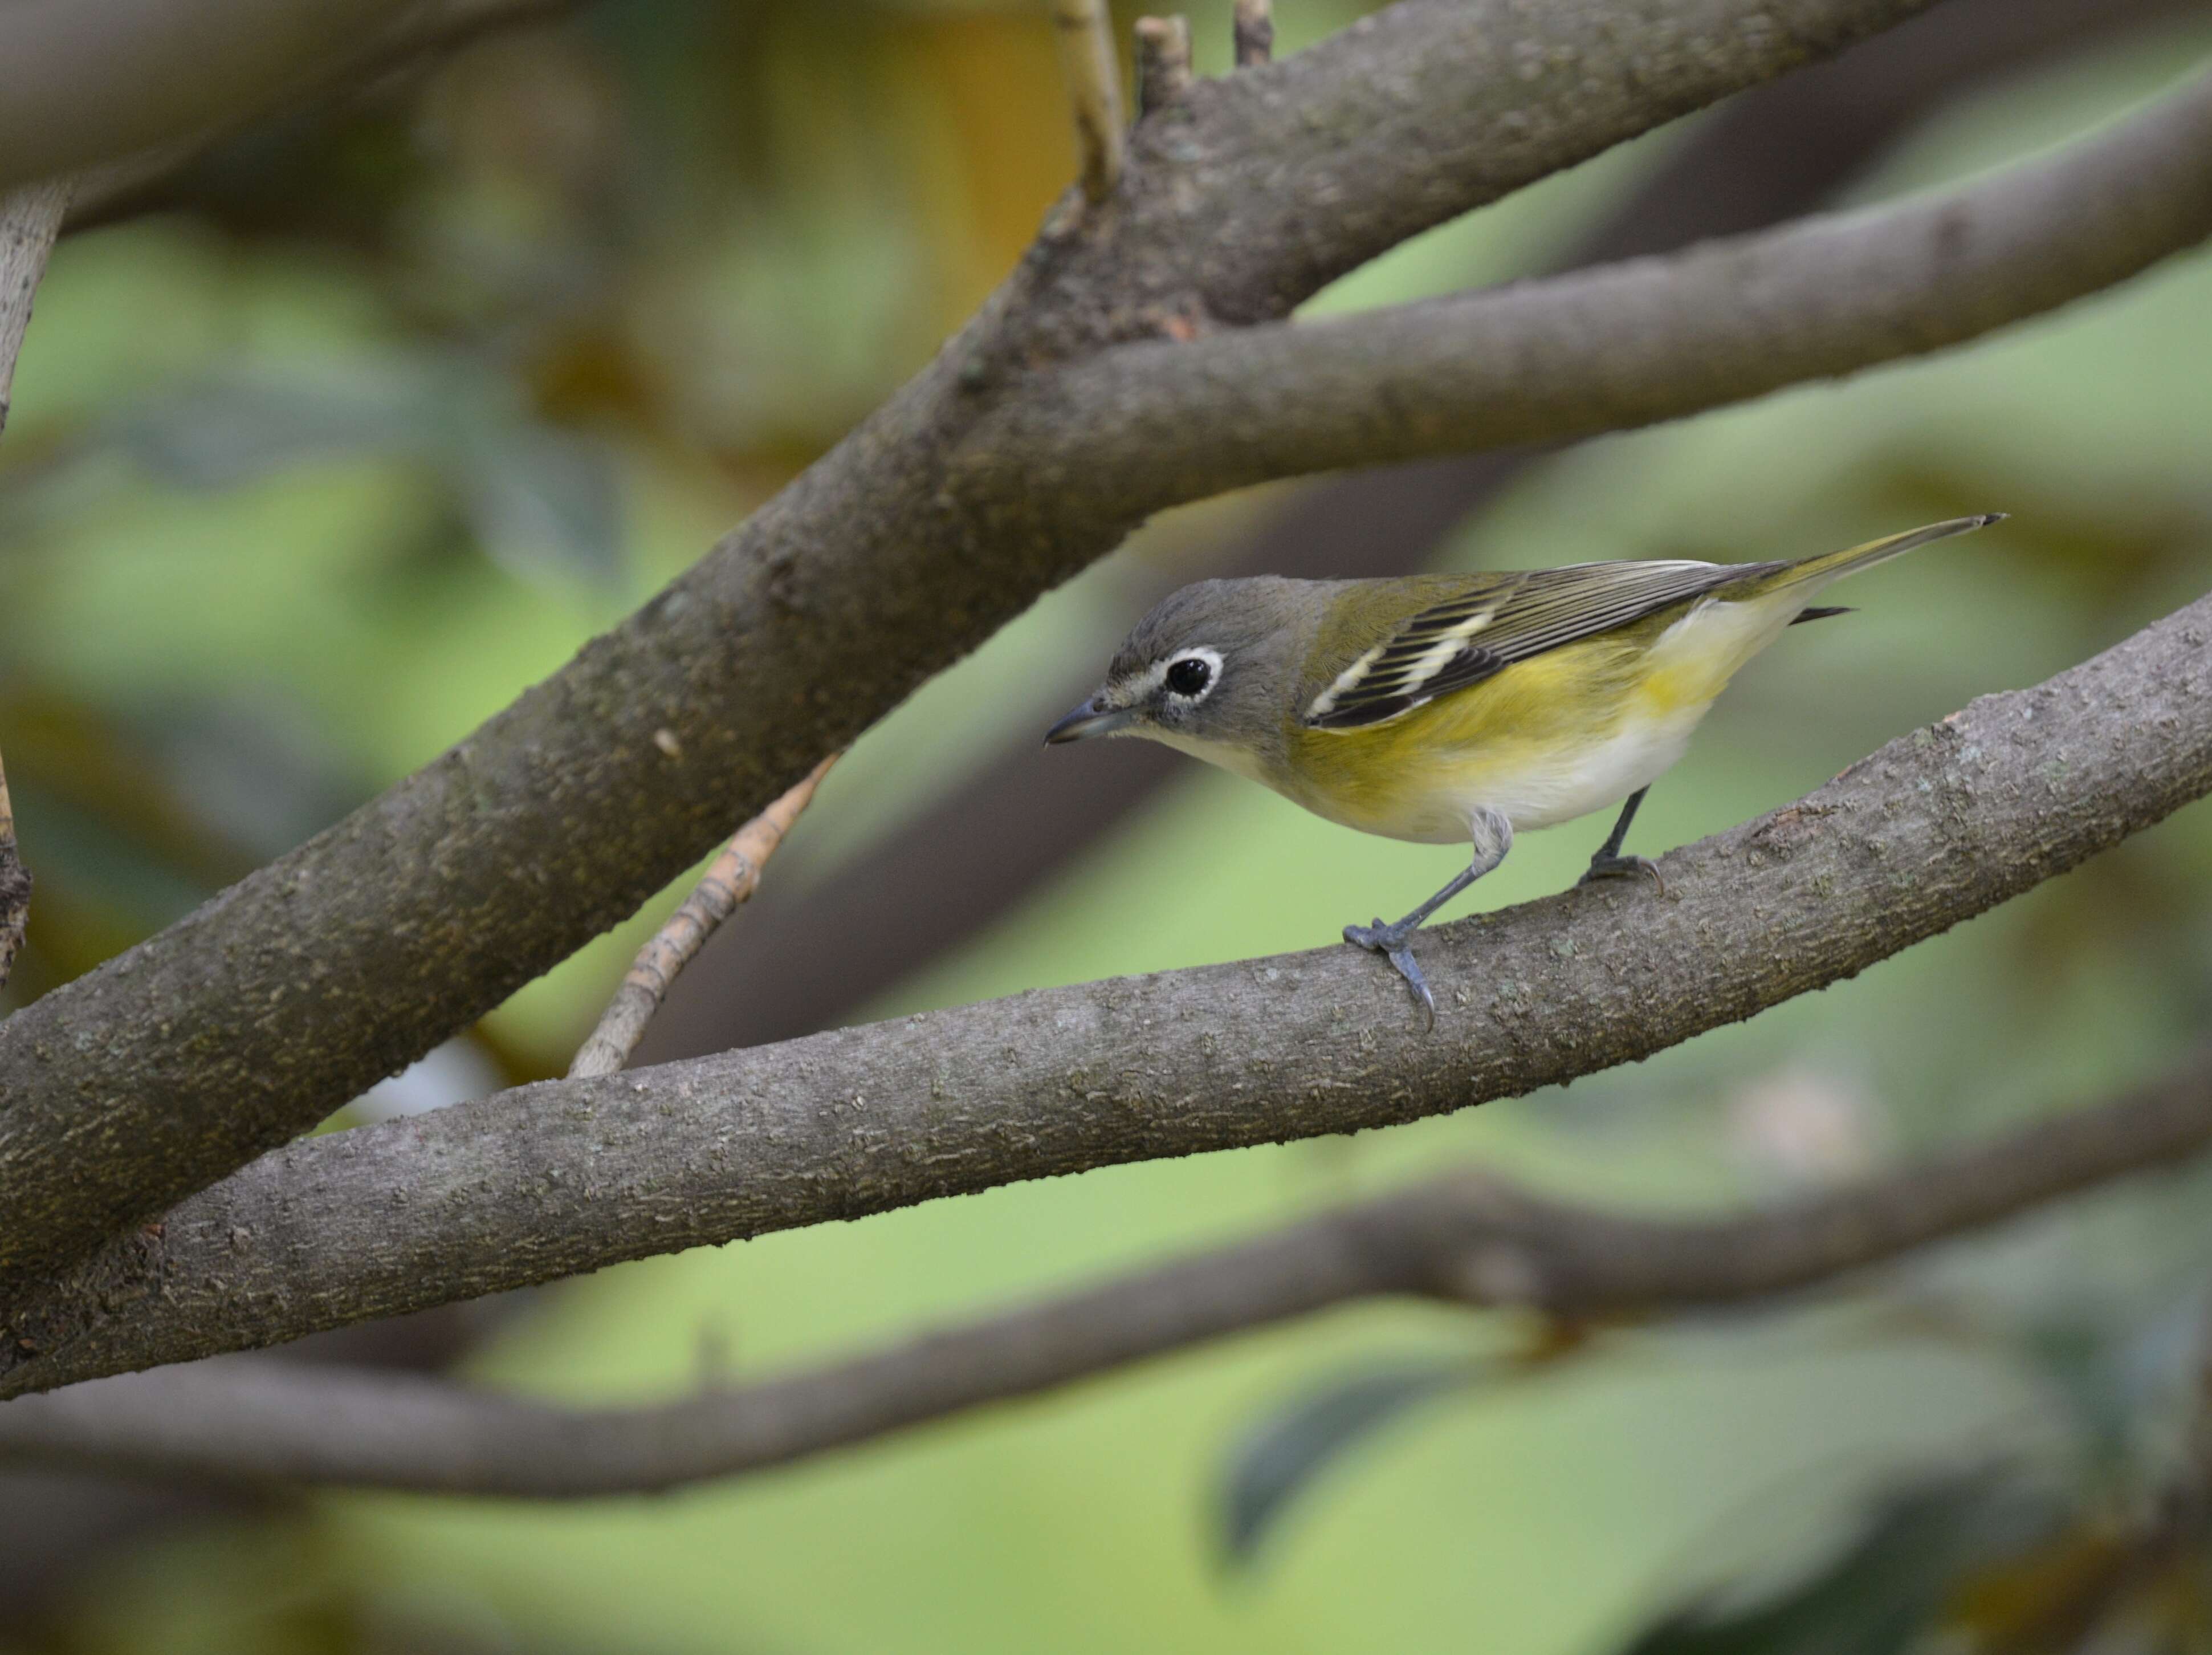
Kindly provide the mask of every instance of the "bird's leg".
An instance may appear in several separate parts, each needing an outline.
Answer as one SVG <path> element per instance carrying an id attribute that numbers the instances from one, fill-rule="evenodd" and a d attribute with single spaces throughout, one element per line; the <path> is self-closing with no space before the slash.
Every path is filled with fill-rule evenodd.
<path id="1" fill-rule="evenodd" d="M 1387 924 L 1378 916 L 1370 926 L 1348 925 L 1343 934 L 1346 942 L 1384 955 L 1401 976 L 1433 1028 L 1435 1015 L 1433 998 L 1411 947 L 1412 936 L 1430 916 L 1500 863 L 1510 848 L 1514 834 L 1509 818 L 1487 806 L 1479 807 L 1471 824 L 1474 853 L 1469 866 L 1421 904 L 1397 922 Z"/>
<path id="2" fill-rule="evenodd" d="M 1663 897 L 1664 882 L 1655 863 L 1644 857 L 1622 854 L 1622 847 L 1628 830 L 1648 789 L 1648 785 L 1628 796 L 1607 838 L 1591 859 L 1589 868 L 1577 883 L 1584 885 L 1600 879 L 1638 876 L 1649 876 Z"/>

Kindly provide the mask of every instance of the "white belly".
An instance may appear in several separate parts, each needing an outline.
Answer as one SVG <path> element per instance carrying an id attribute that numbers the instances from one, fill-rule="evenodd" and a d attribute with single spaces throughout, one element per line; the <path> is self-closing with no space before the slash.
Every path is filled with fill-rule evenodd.
<path id="1" fill-rule="evenodd" d="M 1493 761 L 1438 766 L 1435 780 L 1410 797 L 1398 793 L 1383 812 L 1318 793 L 1250 752 L 1223 743 L 1150 727 L 1141 733 L 1212 764 L 1265 784 L 1316 814 L 1359 831 L 1417 843 L 1463 843 L 1481 810 L 1502 812 L 1517 833 L 1554 825 L 1617 806 L 1629 795 L 1650 785 L 1680 759 L 1694 731 L 1731 675 L 1785 628 L 1810 593 L 1794 591 L 1763 600 L 1700 603 L 1654 642 L 1643 683 L 1611 730 L 1561 751 L 1533 760 L 1510 746 Z"/>
<path id="2" fill-rule="evenodd" d="M 1682 758 L 1689 739 L 1720 691 L 1740 667 L 1780 634 L 1806 601 L 1807 592 L 1796 591 L 1763 600 L 1700 603 L 1656 640 L 1648 665 L 1649 683 L 1668 680 L 1678 692 L 1675 699 L 1644 695 L 1632 704 L 1613 733 L 1546 763 L 1484 776 L 1480 794 L 1440 802 L 1439 817 L 1465 819 L 1475 805 L 1499 810 L 1522 831 L 1559 824 L 1616 805 L 1650 784 Z"/>
<path id="3" fill-rule="evenodd" d="M 1491 778 L 1482 798 L 1459 801 L 1462 813 L 1480 804 L 1504 812 L 1518 832 L 1552 826 L 1617 805 L 1632 794 L 1650 785 L 1680 759 L 1706 706 L 1696 706 L 1659 718 L 1640 717 L 1626 721 L 1613 735 L 1544 766 Z"/>

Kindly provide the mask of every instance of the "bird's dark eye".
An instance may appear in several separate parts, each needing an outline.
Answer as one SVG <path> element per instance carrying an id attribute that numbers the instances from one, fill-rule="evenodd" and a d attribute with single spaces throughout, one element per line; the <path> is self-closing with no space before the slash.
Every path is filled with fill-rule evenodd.
<path id="1" fill-rule="evenodd" d="M 1207 687 L 1212 671 L 1205 659 L 1188 657 L 1171 663 L 1165 676 L 1166 685 L 1175 694 L 1187 697 L 1198 696 Z"/>

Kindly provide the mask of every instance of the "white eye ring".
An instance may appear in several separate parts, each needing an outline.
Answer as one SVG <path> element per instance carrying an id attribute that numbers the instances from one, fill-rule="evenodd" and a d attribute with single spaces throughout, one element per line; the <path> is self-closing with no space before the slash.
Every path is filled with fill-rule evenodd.
<path id="1" fill-rule="evenodd" d="M 1203 701 L 1220 681 L 1223 658 L 1218 652 L 1209 648 L 1195 648 L 1179 652 L 1160 669 L 1168 693 L 1177 700 L 1193 705 Z M 1185 691 L 1175 687 L 1174 678 L 1177 669 L 1194 664 L 1205 669 L 1203 680 L 1195 690 Z"/>

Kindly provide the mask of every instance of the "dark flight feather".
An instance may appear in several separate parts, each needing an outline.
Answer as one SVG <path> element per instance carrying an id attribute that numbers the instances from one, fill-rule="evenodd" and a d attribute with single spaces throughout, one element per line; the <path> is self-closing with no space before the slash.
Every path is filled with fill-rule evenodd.
<path id="1" fill-rule="evenodd" d="M 1419 612 L 1319 697 L 1304 720 L 1311 728 L 1346 729 L 1385 721 L 1446 694 L 1478 684 L 1516 661 L 1629 624 L 1668 607 L 1784 567 L 1783 563 L 1721 564 L 1680 563 L 1598 563 L 1520 573 L 1479 581 L 1463 593 Z M 1456 650 L 1439 654 L 1455 637 L 1465 640 Z"/>

